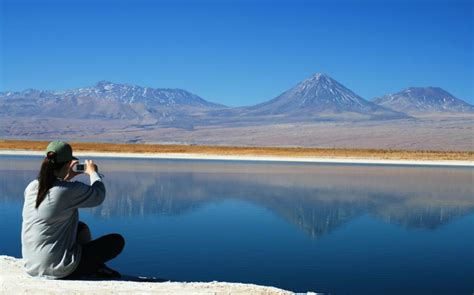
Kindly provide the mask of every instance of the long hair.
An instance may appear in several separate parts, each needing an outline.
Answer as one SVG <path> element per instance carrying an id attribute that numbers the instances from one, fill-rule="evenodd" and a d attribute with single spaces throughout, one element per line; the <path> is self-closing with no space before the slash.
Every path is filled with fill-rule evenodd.
<path id="1" fill-rule="evenodd" d="M 39 186 L 36 200 L 36 204 L 35 208 L 38 208 L 41 203 L 45 198 L 49 190 L 53 185 L 54 182 L 57 178 L 54 172 L 61 169 L 67 162 L 63 162 L 59 163 L 56 160 L 56 153 L 52 152 L 48 152 L 47 156 L 43 160 L 38 177 Z"/>

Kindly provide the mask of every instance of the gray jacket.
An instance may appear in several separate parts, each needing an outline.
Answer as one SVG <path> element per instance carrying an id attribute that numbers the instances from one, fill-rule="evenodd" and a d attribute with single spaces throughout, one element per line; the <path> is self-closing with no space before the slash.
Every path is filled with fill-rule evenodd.
<path id="1" fill-rule="evenodd" d="M 81 247 L 76 243 L 76 239 L 79 216 L 77 208 L 99 206 L 105 198 L 105 187 L 97 173 L 93 173 L 90 177 L 91 186 L 80 182 L 72 182 L 56 180 L 46 197 L 37 209 L 35 207 L 38 190 L 38 180 L 32 181 L 25 190 L 24 197 L 22 232 L 21 236 L 22 244 L 22 254 L 26 271 L 29 275 L 56 279 L 64 277 L 72 273 L 78 265 L 81 255 Z"/>

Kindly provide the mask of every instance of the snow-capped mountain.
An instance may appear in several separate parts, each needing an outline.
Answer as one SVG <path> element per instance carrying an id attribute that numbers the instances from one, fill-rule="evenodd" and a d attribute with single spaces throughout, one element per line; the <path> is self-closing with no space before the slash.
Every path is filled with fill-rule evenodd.
<path id="1" fill-rule="evenodd" d="M 277 97 L 271 100 L 245 109 L 246 114 L 261 115 L 278 115 L 307 116 L 334 115 L 338 116 L 351 113 L 363 117 L 383 119 L 408 117 L 406 115 L 386 109 L 364 99 L 359 96 L 335 80 L 325 74 L 317 73 L 301 82 L 294 87 L 286 91 Z"/>
<path id="2" fill-rule="evenodd" d="M 474 107 L 462 100 L 455 97 L 448 92 L 438 87 L 411 87 L 396 93 L 387 95 L 373 99 L 373 102 L 379 105 L 393 110 L 410 114 L 431 113 L 445 113 L 449 112 L 462 113 L 469 113 L 474 112 Z"/>
<path id="3" fill-rule="evenodd" d="M 134 119 L 152 118 L 162 120 L 172 120 L 178 117 L 189 116 L 195 113 L 201 113 L 213 109 L 224 108 L 225 106 L 209 102 L 190 92 L 180 89 L 158 89 L 126 84 L 118 84 L 106 81 L 102 81 L 90 87 L 61 91 L 45 91 L 30 89 L 19 92 L 6 92 L 0 93 L 0 114 L 11 116 L 35 116 L 77 118 Z"/>
<path id="4" fill-rule="evenodd" d="M 79 97 L 87 97 L 118 101 L 119 102 L 130 104 L 135 103 L 144 103 L 145 105 L 160 106 L 186 105 L 190 106 L 215 108 L 216 107 L 224 107 L 221 105 L 209 102 L 196 95 L 181 89 L 158 89 L 127 84 L 119 84 L 106 81 L 101 81 L 91 87 L 75 89 L 62 92 L 55 92 L 54 94 L 64 98 Z"/>

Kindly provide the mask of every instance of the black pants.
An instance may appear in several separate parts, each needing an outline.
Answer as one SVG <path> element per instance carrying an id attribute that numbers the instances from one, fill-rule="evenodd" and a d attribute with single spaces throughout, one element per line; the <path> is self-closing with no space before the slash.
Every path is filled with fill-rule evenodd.
<path id="1" fill-rule="evenodd" d="M 122 252 L 125 242 L 124 238 L 119 234 L 109 234 L 83 244 L 82 245 L 82 252 L 81 259 L 78 266 L 73 273 L 72 273 L 63 279 L 73 279 L 94 273 L 98 268 L 103 267 L 106 262 L 114 258 Z M 78 237 L 81 233 L 81 232 L 88 229 L 87 225 L 83 222 L 79 222 L 78 229 Z"/>

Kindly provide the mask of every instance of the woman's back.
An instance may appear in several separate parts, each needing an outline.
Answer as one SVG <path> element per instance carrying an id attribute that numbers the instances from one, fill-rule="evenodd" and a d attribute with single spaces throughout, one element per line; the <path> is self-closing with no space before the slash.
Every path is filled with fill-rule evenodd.
<path id="1" fill-rule="evenodd" d="M 119 234 L 109 234 L 93 240 L 88 225 L 79 221 L 78 208 L 98 206 L 104 201 L 106 192 L 105 187 L 98 172 L 98 166 L 91 160 L 86 160 L 84 164 L 79 165 L 78 159 L 73 156 L 72 148 L 68 143 L 60 141 L 52 141 L 47 146 L 37 179 L 31 182 L 24 191 L 24 199 L 22 233 L 22 252 L 26 272 L 32 276 L 37 276 L 55 279 L 60 278 L 79 278 L 83 276 L 93 275 L 110 278 L 120 277 L 120 273 L 107 267 L 105 263 L 114 258 L 123 251 L 125 239 Z M 90 177 L 90 185 L 69 181 L 82 173 Z"/>
<path id="2" fill-rule="evenodd" d="M 36 209 L 36 203 L 39 181 L 35 180 L 30 183 L 25 190 L 25 197 L 23 211 L 22 238 L 22 253 L 25 263 L 25 269 L 31 276 L 41 276 L 51 278 L 59 278 L 64 277 L 72 273 L 79 263 L 81 252 L 81 248 L 76 241 L 78 223 L 79 219 L 78 208 L 83 207 L 93 207 L 101 204 L 105 197 L 105 188 L 98 174 L 94 173 L 90 176 L 91 186 L 78 182 L 72 182 L 56 180 L 45 198 Z"/>

